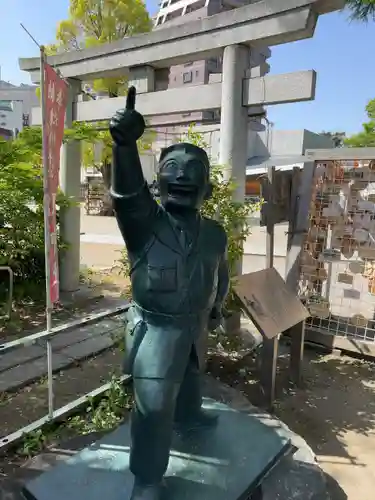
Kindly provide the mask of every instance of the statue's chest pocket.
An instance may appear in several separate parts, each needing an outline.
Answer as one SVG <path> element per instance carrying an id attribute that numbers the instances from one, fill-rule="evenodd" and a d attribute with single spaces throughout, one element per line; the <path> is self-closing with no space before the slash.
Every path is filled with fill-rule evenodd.
<path id="1" fill-rule="evenodd" d="M 147 287 L 149 291 L 160 292 L 175 292 L 178 288 L 178 278 L 177 265 L 169 266 L 160 266 L 148 265 L 147 280 Z"/>

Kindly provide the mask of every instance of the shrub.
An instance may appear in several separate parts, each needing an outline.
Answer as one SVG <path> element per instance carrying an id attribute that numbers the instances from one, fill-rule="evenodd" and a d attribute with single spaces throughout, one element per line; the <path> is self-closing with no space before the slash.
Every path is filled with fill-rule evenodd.
<path id="1" fill-rule="evenodd" d="M 25 128 L 16 139 L 10 141 L 0 140 L 0 265 L 11 267 L 14 273 L 16 296 L 34 295 L 39 296 L 44 289 L 45 271 L 44 246 L 43 186 L 42 177 L 42 141 L 40 128 Z M 58 208 L 67 203 L 63 196 L 59 195 L 57 201 Z M 4 280 L 0 279 L 0 287 Z"/>

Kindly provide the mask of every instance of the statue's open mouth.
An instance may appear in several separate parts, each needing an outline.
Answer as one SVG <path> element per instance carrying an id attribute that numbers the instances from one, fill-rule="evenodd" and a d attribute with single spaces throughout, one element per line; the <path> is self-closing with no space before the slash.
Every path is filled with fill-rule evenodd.
<path id="1" fill-rule="evenodd" d="M 196 186 L 180 184 L 174 184 L 170 183 L 168 186 L 168 194 L 174 196 L 191 196 L 191 195 L 196 193 L 197 192 L 197 188 Z"/>

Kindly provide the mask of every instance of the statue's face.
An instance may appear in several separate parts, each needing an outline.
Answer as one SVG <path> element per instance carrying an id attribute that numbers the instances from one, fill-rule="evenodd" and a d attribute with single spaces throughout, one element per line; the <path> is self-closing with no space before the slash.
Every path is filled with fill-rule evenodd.
<path id="1" fill-rule="evenodd" d="M 204 164 L 196 155 L 182 151 L 172 151 L 164 157 L 160 166 L 159 177 L 159 185 L 161 202 L 164 207 L 171 207 L 175 206 L 195 209 L 199 209 L 203 202 L 206 194 L 208 185 L 207 178 L 207 171 Z"/>

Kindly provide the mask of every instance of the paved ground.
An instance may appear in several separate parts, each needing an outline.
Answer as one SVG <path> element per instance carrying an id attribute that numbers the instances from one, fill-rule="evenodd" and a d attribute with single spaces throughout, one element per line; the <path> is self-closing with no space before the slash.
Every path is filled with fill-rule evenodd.
<path id="1" fill-rule="evenodd" d="M 117 264 L 124 246 L 116 221 L 113 217 L 107 217 L 87 216 L 82 209 L 81 216 L 81 265 L 96 268 L 106 268 Z M 243 260 L 243 272 L 246 273 L 256 271 L 264 268 L 266 264 L 265 256 L 266 248 L 266 229 L 254 224 L 251 235 L 245 243 L 244 248 L 245 254 Z M 286 241 L 286 236 L 287 226 L 282 224 L 275 227 L 275 267 L 283 277 L 285 269 Z"/>

